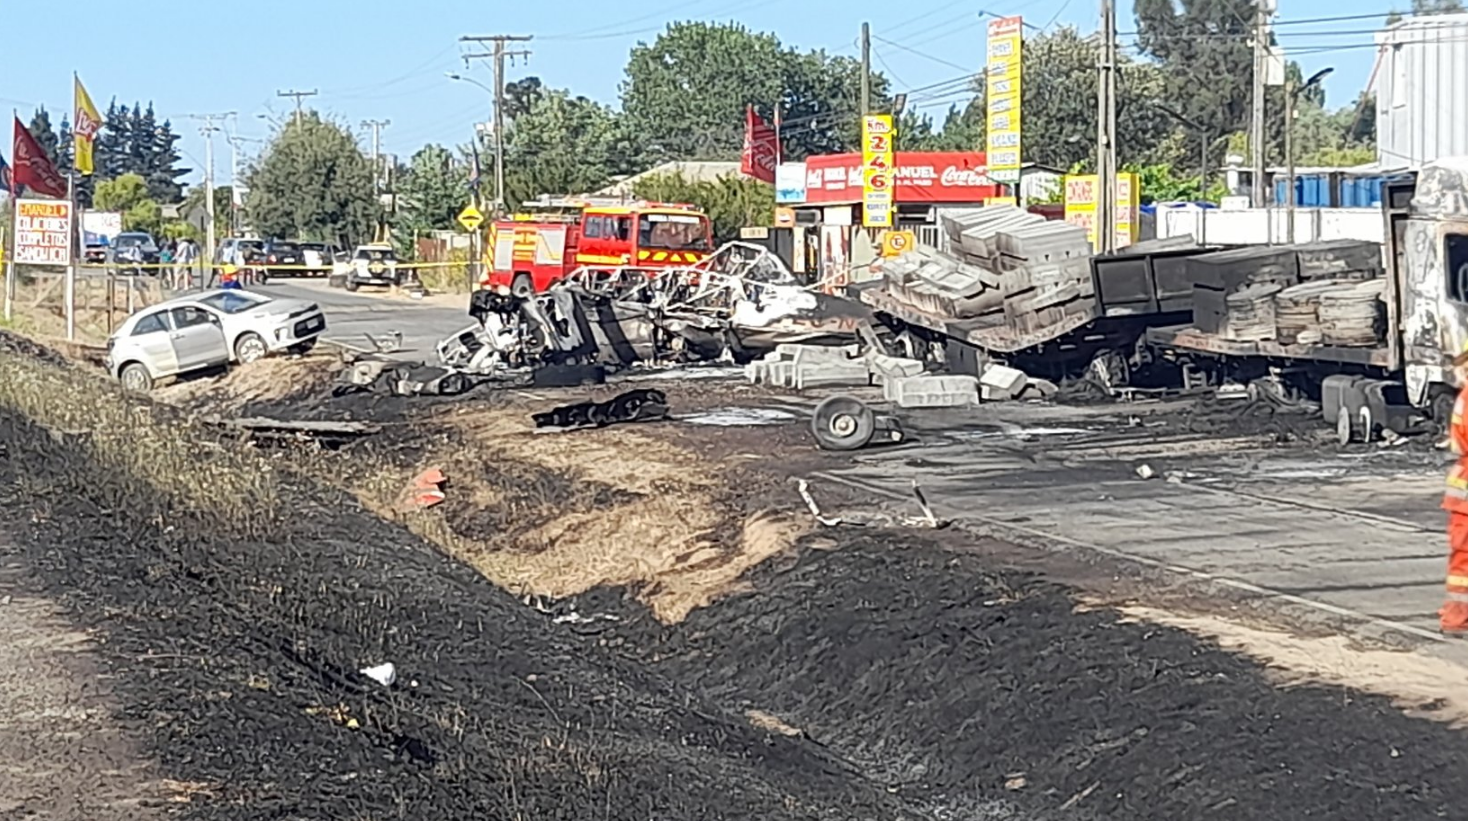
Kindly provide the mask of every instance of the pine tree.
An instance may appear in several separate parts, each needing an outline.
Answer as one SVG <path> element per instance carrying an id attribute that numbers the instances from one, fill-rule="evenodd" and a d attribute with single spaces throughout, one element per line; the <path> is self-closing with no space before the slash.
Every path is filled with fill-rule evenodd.
<path id="1" fill-rule="evenodd" d="M 151 105 L 145 115 L 139 103 L 135 103 L 128 116 L 129 126 L 126 173 L 138 174 L 146 179 L 149 172 L 154 135 L 156 128 Z"/>
<path id="2" fill-rule="evenodd" d="M 127 108 L 119 108 L 114 98 L 110 103 L 104 117 L 104 124 L 96 140 L 94 151 L 95 174 L 100 179 L 113 179 L 125 172 L 126 146 L 129 130 L 126 120 Z"/>
<path id="3" fill-rule="evenodd" d="M 176 145 L 181 137 L 172 131 L 171 122 L 166 120 L 156 129 L 149 170 L 145 177 L 148 182 L 150 196 L 158 202 L 167 204 L 181 202 L 183 194 L 183 187 L 178 178 L 190 173 L 191 169 L 179 168 L 181 157 Z M 150 103 L 149 115 L 152 110 Z"/>
<path id="4" fill-rule="evenodd" d="M 28 127 L 29 132 L 45 152 L 47 156 L 58 170 L 65 171 L 65 167 L 60 162 L 58 151 L 59 139 L 52 125 L 48 111 L 42 106 L 36 110 Z"/>

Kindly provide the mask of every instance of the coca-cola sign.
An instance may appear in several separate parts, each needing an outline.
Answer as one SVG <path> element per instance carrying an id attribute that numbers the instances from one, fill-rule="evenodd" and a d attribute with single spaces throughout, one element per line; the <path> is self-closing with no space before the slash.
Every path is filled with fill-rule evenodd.
<path id="1" fill-rule="evenodd" d="M 1003 193 L 990 177 L 983 152 L 896 152 L 895 202 L 979 203 Z M 814 156 L 807 158 L 805 202 L 813 204 L 858 201 L 861 195 L 861 156 L 856 154 Z"/>

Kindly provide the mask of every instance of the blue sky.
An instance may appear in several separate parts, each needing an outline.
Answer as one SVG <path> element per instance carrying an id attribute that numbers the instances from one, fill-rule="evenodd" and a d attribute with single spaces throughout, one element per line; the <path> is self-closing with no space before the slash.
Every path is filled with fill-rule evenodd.
<path id="1" fill-rule="evenodd" d="M 508 70 L 509 80 L 533 74 L 547 83 L 614 104 L 628 50 L 640 40 L 651 41 L 668 21 L 683 19 L 738 21 L 753 29 L 774 32 L 787 44 L 855 56 L 860 22 L 872 23 L 875 68 L 890 76 L 897 90 L 930 86 L 973 72 L 984 57 L 984 11 L 1002 15 L 1020 13 L 1034 26 L 1073 24 L 1088 32 L 1098 27 L 1098 4 L 1090 0 L 910 0 L 904 4 L 869 0 L 641 0 L 635 4 L 564 0 L 540 3 L 437 0 L 383 4 L 389 12 L 368 12 L 364 5 L 333 0 L 258 0 L 248 5 L 187 0 L 134 0 L 123 15 L 96 0 L 83 0 L 79 8 L 97 7 L 106 24 L 56 26 L 61 7 L 27 2 L 7 4 L 4 26 L 11 33 L 0 52 L 0 105 L 19 108 L 24 121 L 38 102 L 47 105 L 56 121 L 70 106 L 70 73 L 77 70 L 102 109 L 113 95 L 121 101 L 148 100 L 186 136 L 182 144 L 189 164 L 201 169 L 205 145 L 189 115 L 237 110 L 239 135 L 257 141 L 269 136 L 269 118 L 287 117 L 294 103 L 276 96 L 277 90 L 319 90 L 308 104 L 355 125 L 366 119 L 391 119 L 383 134 L 384 150 L 407 156 L 427 142 L 467 142 L 474 121 L 487 119 L 491 101 L 484 89 L 445 78 L 444 73 L 465 71 L 458 37 L 467 34 L 530 34 L 531 57 Z M 1294 20 L 1385 12 L 1391 7 L 1357 0 L 1280 0 L 1280 34 L 1287 49 L 1298 50 L 1307 74 L 1326 65 L 1336 68 L 1326 85 L 1331 106 L 1346 104 L 1367 84 L 1374 58 L 1370 33 L 1380 20 L 1288 24 Z M 913 96 L 935 118 L 959 95 Z M 216 138 L 216 179 L 229 181 L 228 145 Z M 1129 0 L 1120 0 L 1119 31 L 1135 29 Z M 488 64 L 478 61 L 467 71 L 486 85 L 491 81 Z M 41 33 L 63 30 L 66 44 Z M 260 142 L 245 142 L 246 151 L 258 150 Z"/>

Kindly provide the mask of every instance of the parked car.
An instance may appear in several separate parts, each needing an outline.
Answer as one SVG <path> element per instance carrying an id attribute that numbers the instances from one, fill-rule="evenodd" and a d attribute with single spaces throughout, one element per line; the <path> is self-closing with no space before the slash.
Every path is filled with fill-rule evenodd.
<path id="1" fill-rule="evenodd" d="M 394 249 L 390 245 L 380 244 L 359 245 L 355 250 L 343 284 L 347 291 L 355 291 L 363 285 L 385 287 L 399 285 L 397 262 Z"/>
<path id="2" fill-rule="evenodd" d="M 316 303 L 294 298 L 278 298 L 250 291 L 217 289 L 171 300 L 177 304 L 193 305 L 209 311 L 220 320 L 233 360 L 240 363 L 249 363 L 281 350 L 302 355 L 311 350 L 326 327 L 324 314 Z"/>
<path id="3" fill-rule="evenodd" d="M 300 246 L 304 262 L 307 267 L 306 274 L 310 276 L 328 276 L 332 270 L 333 259 L 337 252 L 336 248 L 329 243 L 317 242 L 301 242 Z"/>
<path id="4" fill-rule="evenodd" d="M 293 241 L 272 240 L 264 244 L 261 252 L 264 257 L 264 269 L 269 277 L 278 277 L 282 276 L 299 277 L 308 273 L 301 267 L 306 264 L 303 248 Z"/>
<path id="5" fill-rule="evenodd" d="M 167 301 L 133 314 L 108 338 L 105 362 L 109 371 L 128 391 L 148 391 L 157 381 L 197 371 L 229 365 L 231 354 L 222 323 L 215 314 L 198 306 Z"/>
<path id="6" fill-rule="evenodd" d="M 123 267 L 124 272 L 135 272 L 140 270 L 148 275 L 157 275 L 159 269 L 156 267 L 160 261 L 160 249 L 152 236 L 145 232 L 124 232 L 117 235 L 112 241 L 110 247 L 106 250 L 105 261 Z M 156 266 L 149 268 L 130 268 L 126 266 Z"/>
<path id="7" fill-rule="evenodd" d="M 109 245 L 105 242 L 95 243 L 88 242 L 85 246 L 83 253 L 84 263 L 88 265 L 101 265 L 107 262 Z"/>

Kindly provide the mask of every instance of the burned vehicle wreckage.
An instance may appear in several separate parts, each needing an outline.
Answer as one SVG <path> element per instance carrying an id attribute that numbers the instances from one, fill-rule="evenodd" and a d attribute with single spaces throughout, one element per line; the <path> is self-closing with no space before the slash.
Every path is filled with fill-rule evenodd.
<path id="1" fill-rule="evenodd" d="M 588 373 L 629 367 L 638 363 L 675 363 L 699 361 L 746 362 L 785 342 L 820 342 L 850 336 L 858 322 L 871 319 L 870 310 L 853 301 L 817 292 L 799 282 L 776 256 L 760 246 L 730 242 L 696 265 L 649 271 L 632 267 L 582 267 L 544 292 L 520 298 L 506 289 L 484 289 L 472 294 L 469 312 L 475 323 L 440 342 L 437 353 L 444 368 L 471 376 L 490 377 L 530 372 L 542 384 L 584 381 Z"/>

